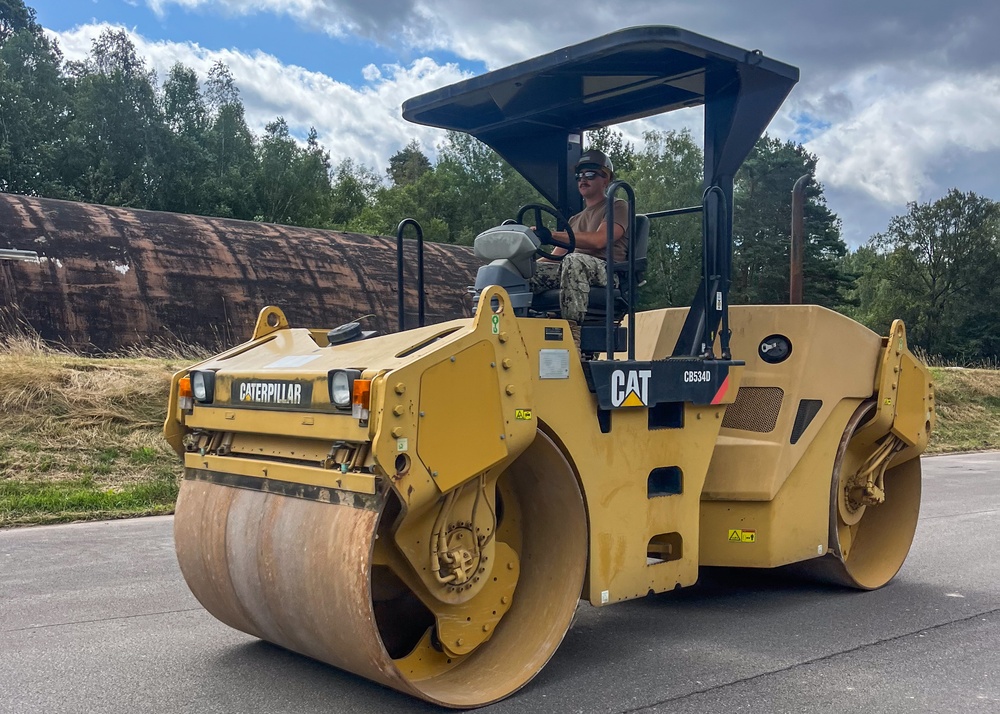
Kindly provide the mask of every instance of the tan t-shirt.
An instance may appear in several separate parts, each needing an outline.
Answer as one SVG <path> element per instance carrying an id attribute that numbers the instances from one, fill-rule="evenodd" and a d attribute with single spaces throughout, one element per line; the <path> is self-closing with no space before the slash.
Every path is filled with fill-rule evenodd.
<path id="1" fill-rule="evenodd" d="M 580 212 L 569 218 L 569 225 L 574 231 L 591 232 L 598 231 L 605 221 L 607 205 L 606 200 L 598 204 L 586 207 Z M 614 206 L 614 220 L 617 225 L 621 225 L 625 231 L 622 238 L 616 240 L 614 248 L 614 262 L 621 262 L 627 260 L 628 230 L 628 202 L 622 199 L 616 199 Z M 577 244 L 577 251 L 598 257 L 602 259 L 606 259 L 606 246 L 596 250 L 589 249 Z"/>

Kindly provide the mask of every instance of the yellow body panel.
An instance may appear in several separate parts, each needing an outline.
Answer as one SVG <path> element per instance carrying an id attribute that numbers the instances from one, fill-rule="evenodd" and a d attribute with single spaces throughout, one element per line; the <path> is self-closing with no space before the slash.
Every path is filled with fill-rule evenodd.
<path id="1" fill-rule="evenodd" d="M 188 427 L 247 434 L 262 434 L 310 439 L 324 439 L 328 443 L 333 440 L 362 441 L 368 439 L 368 430 L 348 415 L 331 413 L 290 413 L 273 410 L 254 410 L 234 408 L 204 407 L 196 405 L 191 414 L 186 417 L 185 422 Z M 324 379 L 323 390 L 327 391 Z"/>
<path id="2" fill-rule="evenodd" d="M 375 482 L 373 476 L 357 473 L 341 473 L 337 471 L 320 471 L 314 468 L 282 463 L 235 457 L 225 457 L 192 453 L 186 453 L 184 459 L 185 468 L 191 469 L 217 472 L 324 488 L 350 491 L 365 494 L 375 494 Z"/>
<path id="3" fill-rule="evenodd" d="M 934 414 L 927 373 L 895 335 L 886 341 L 850 319 L 817 306 L 743 306 L 731 308 L 732 352 L 747 366 L 731 368 L 728 395 L 717 405 L 684 404 L 682 421 L 674 428 L 650 428 L 646 407 L 612 409 L 610 432 L 602 432 L 595 398 L 565 321 L 513 317 L 501 289 L 488 290 L 476 318 L 338 346 L 321 346 L 320 331 L 280 328 L 261 331 L 255 348 L 234 350 L 198 367 L 220 370 L 216 396 L 227 403 L 234 373 L 313 381 L 313 408 L 305 412 L 197 406 L 183 417 L 187 429 L 234 433 L 237 456 L 186 455 L 189 467 L 326 485 L 374 494 L 373 478 L 384 475 L 401 500 L 404 517 L 395 538 L 430 588 L 430 574 L 419 567 L 424 550 L 406 544 L 429 530 L 442 495 L 481 475 L 491 483 L 542 431 L 550 436 L 571 464 L 587 507 L 590 548 L 584 596 L 597 606 L 695 583 L 700 564 L 770 567 L 820 556 L 828 552 L 830 471 L 846 424 L 857 407 L 883 387 L 894 399 L 872 421 L 883 433 L 895 423 L 921 449 Z M 371 417 L 367 423 L 330 410 L 326 390 L 326 371 L 339 367 L 361 368 L 372 381 Z M 665 360 L 675 342 L 687 310 L 671 309 L 637 314 L 637 360 Z M 372 456 L 352 459 L 349 471 L 331 473 L 318 457 L 342 440 Z M 776 333 L 787 337 L 793 348 L 786 361 L 769 365 L 757 352 L 761 340 Z M 653 469 L 676 469 L 680 475 L 680 492 L 650 496 L 647 481 Z M 300 465 L 253 465 L 254 433 L 264 435 L 255 451 L 260 454 L 308 462 Z M 791 441 L 800 399 L 819 404 L 807 426 Z M 554 356 L 568 366 L 566 375 L 546 371 L 544 360 Z M 305 362 L 297 368 L 281 367 L 288 354 Z"/>
<path id="4" fill-rule="evenodd" d="M 903 410 L 889 409 L 877 437 L 883 436 L 895 422 L 904 424 L 914 441 L 922 440 L 921 451 L 929 433 L 931 389 L 927 372 L 898 339 L 890 339 L 892 349 L 883 349 L 886 341 L 861 325 L 841 315 L 817 306 L 763 306 L 732 306 L 730 314 L 733 354 L 747 363 L 736 400 L 719 433 L 702 496 L 701 548 L 698 561 L 705 566 L 774 567 L 821 556 L 829 552 L 829 503 L 834 461 L 848 421 L 862 402 L 879 394 L 880 376 L 893 373 L 892 358 L 905 364 L 903 381 L 910 393 L 902 398 Z M 657 359 L 670 349 L 687 311 L 683 309 L 639 314 L 637 348 Z M 793 349 L 787 359 L 777 364 L 765 363 L 757 349 L 763 339 L 778 334 L 788 337 Z M 821 404 L 805 428 L 794 434 L 801 399 Z M 900 391 L 890 378 L 883 389 L 892 395 Z"/>
<path id="5" fill-rule="evenodd" d="M 702 504 L 701 541 L 700 561 L 702 565 L 748 567 L 773 567 L 806 560 L 826 554 L 828 549 L 830 483 L 832 476 L 832 465 L 846 424 L 861 400 L 841 400 L 823 424 L 803 456 L 784 480 L 780 489 L 772 500 L 735 500 L 705 499 Z M 732 530 L 753 531 L 754 539 L 736 541 L 730 538 Z M 746 467 L 747 472 L 757 465 L 766 468 L 765 458 L 752 458 Z M 758 451 L 760 457 L 773 454 L 773 449 Z M 717 448 L 724 449 L 727 444 L 720 441 Z M 714 458 L 711 474 L 716 467 Z"/>
<path id="6" fill-rule="evenodd" d="M 460 351 L 426 370 L 420 380 L 420 397 L 418 427 L 416 438 L 421 459 L 430 470 L 439 490 L 445 492 L 466 481 L 471 474 L 481 473 L 507 457 L 502 398 L 496 388 L 497 367 L 493 345 L 483 340 Z"/>
<path id="7" fill-rule="evenodd" d="M 703 496 L 707 499 L 769 501 L 775 497 L 816 434 L 816 428 L 828 419 L 840 400 L 870 398 L 873 392 L 873 380 L 881 347 L 881 338 L 863 326 L 841 315 L 817 306 L 792 306 L 757 305 L 730 307 L 731 345 L 734 357 L 747 363 L 740 388 L 749 391 L 755 388 L 781 389 L 780 406 L 773 424 L 751 425 L 752 429 L 722 428 Z M 642 342 L 654 360 L 668 354 L 688 310 L 678 309 L 642 313 L 637 316 L 638 334 L 646 336 L 658 335 L 657 345 Z M 758 346 L 762 339 L 775 334 L 787 336 L 793 347 L 787 361 L 769 365 L 758 356 Z M 820 400 L 822 406 L 801 438 L 793 445 L 790 440 L 799 399 Z"/>
<path id="8" fill-rule="evenodd" d="M 175 375 L 164 433 L 187 467 L 176 522 L 179 559 L 192 590 L 212 613 L 236 627 L 435 702 L 474 703 L 490 699 L 470 694 L 466 672 L 481 668 L 521 681 L 548 659 L 570 623 L 579 595 L 599 606 L 695 584 L 700 566 L 771 567 L 813 559 L 853 588 L 878 588 L 894 576 L 907 554 L 920 504 L 919 456 L 934 422 L 933 391 L 926 368 L 908 351 L 901 322 L 884 339 L 837 313 L 814 306 L 744 306 L 730 309 L 732 361 L 669 358 L 688 311 L 674 308 L 635 315 L 636 360 L 582 360 L 565 320 L 515 317 L 502 288 L 485 289 L 474 318 L 331 347 L 322 330 L 291 328 L 276 307 L 263 310 L 252 341 L 192 368 L 215 372 L 212 404 L 181 402 Z M 368 409 L 333 406 L 327 380 L 339 369 L 355 370 L 371 383 Z M 332 602 L 371 651 L 359 660 L 335 629 L 302 627 L 298 613 L 311 618 L 325 602 Z M 259 398 L 266 384 L 282 395 L 294 387 L 297 403 Z M 776 335 L 791 345 L 785 359 L 765 358 Z M 525 669 L 505 655 L 514 647 L 530 665 Z"/>
<path id="9" fill-rule="evenodd" d="M 559 321 L 522 320 L 522 336 L 530 354 L 555 347 L 569 351 L 569 376 L 565 379 L 538 379 L 535 383 L 535 413 L 541 430 L 550 434 L 563 447 L 578 476 L 587 506 L 591 539 L 587 587 L 583 596 L 597 606 L 693 584 L 698 575 L 699 499 L 711 455 L 711 449 L 720 428 L 725 406 L 697 406 L 689 404 L 684 407 L 684 428 L 649 431 L 646 408 L 617 409 L 611 414 L 612 431 L 603 434 L 598 424 L 596 398 L 589 390 L 568 329 L 564 329 L 565 340 L 559 344 L 545 341 L 545 329 L 567 324 Z M 647 497 L 647 479 L 652 469 L 673 466 L 681 468 L 684 492 L 676 495 Z M 647 546 L 654 536 L 677 532 L 682 542 L 679 559 L 647 565 Z M 731 379 L 739 379 L 737 369 Z"/>

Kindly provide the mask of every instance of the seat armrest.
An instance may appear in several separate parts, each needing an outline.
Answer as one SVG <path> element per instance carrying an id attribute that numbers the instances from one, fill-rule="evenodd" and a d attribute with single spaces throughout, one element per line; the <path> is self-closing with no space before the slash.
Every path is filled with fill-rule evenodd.
<path id="1" fill-rule="evenodd" d="M 629 261 L 624 261 L 622 262 L 617 262 L 613 264 L 613 270 L 617 273 L 628 273 L 629 267 Z M 637 273 L 644 271 L 647 265 L 647 258 L 636 258 L 635 263 L 635 269 Z"/>

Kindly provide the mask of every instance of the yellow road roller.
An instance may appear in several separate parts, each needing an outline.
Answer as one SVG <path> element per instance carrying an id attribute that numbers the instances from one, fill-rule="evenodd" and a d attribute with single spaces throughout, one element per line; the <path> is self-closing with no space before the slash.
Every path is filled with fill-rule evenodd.
<path id="1" fill-rule="evenodd" d="M 919 514 L 922 453 L 936 417 L 929 371 L 909 350 L 901 321 L 882 337 L 841 315 L 816 306 L 729 306 L 733 175 L 799 77 L 795 67 L 674 27 L 642 27 L 623 30 L 411 99 L 402 108 L 407 120 L 473 134 L 507 158 L 552 205 L 523 206 L 516 221 L 483 232 L 474 247 L 483 264 L 475 280 L 475 316 L 378 336 L 353 323 L 329 330 L 290 326 L 279 307 L 263 308 L 250 341 L 174 375 L 164 434 L 186 465 L 175 516 L 175 547 L 184 578 L 204 608 L 231 627 L 441 706 L 465 708 L 496 702 L 529 682 L 555 653 L 582 599 L 597 607 L 693 585 L 702 565 L 765 568 L 807 562 L 850 587 L 873 590 L 892 580 L 907 555 Z M 608 190 L 629 203 L 629 253 L 625 262 L 608 261 L 609 287 L 594 289 L 578 336 L 559 314 L 558 301 L 527 290 L 537 254 L 554 237 L 540 228 L 548 211 L 561 223 L 581 206 L 573 175 L 585 130 L 695 105 L 704 107 L 705 187 L 702 205 L 636 216 L 632 188 L 617 181 Z M 702 283 L 689 308 L 636 312 L 650 221 L 689 211 L 702 212 L 703 239 Z"/>

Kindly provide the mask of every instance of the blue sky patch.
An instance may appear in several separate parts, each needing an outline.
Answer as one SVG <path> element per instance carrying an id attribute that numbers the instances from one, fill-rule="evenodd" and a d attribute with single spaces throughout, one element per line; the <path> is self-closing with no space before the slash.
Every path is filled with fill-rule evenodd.
<path id="1" fill-rule="evenodd" d="M 798 143 L 806 143 L 813 138 L 829 129 L 832 126 L 830 122 L 819 119 L 805 112 L 792 113 L 791 117 L 795 122 L 797 127 L 795 133 L 789 138 Z"/>
<path id="2" fill-rule="evenodd" d="M 208 50 L 230 49 L 249 54 L 259 51 L 277 57 L 284 65 L 294 65 L 324 74 L 340 82 L 356 88 L 366 84 L 361 69 L 371 63 L 380 68 L 388 64 L 408 65 L 419 57 L 429 57 L 439 64 L 455 63 L 464 71 L 478 74 L 486 70 L 485 63 L 467 60 L 447 51 L 418 51 L 400 46 L 397 51 L 362 38 L 351 36 L 336 38 L 306 27 L 288 16 L 266 12 L 249 15 L 233 15 L 210 8 L 187 9 L 174 5 L 169 6 L 162 17 L 156 16 L 144 2 L 128 2 L 124 0 L 92 0 L 88 2 L 67 2 L 63 0 L 28 0 L 27 4 L 36 10 L 38 23 L 52 31 L 65 32 L 85 24 L 105 22 L 123 25 L 149 40 L 195 43 Z"/>

